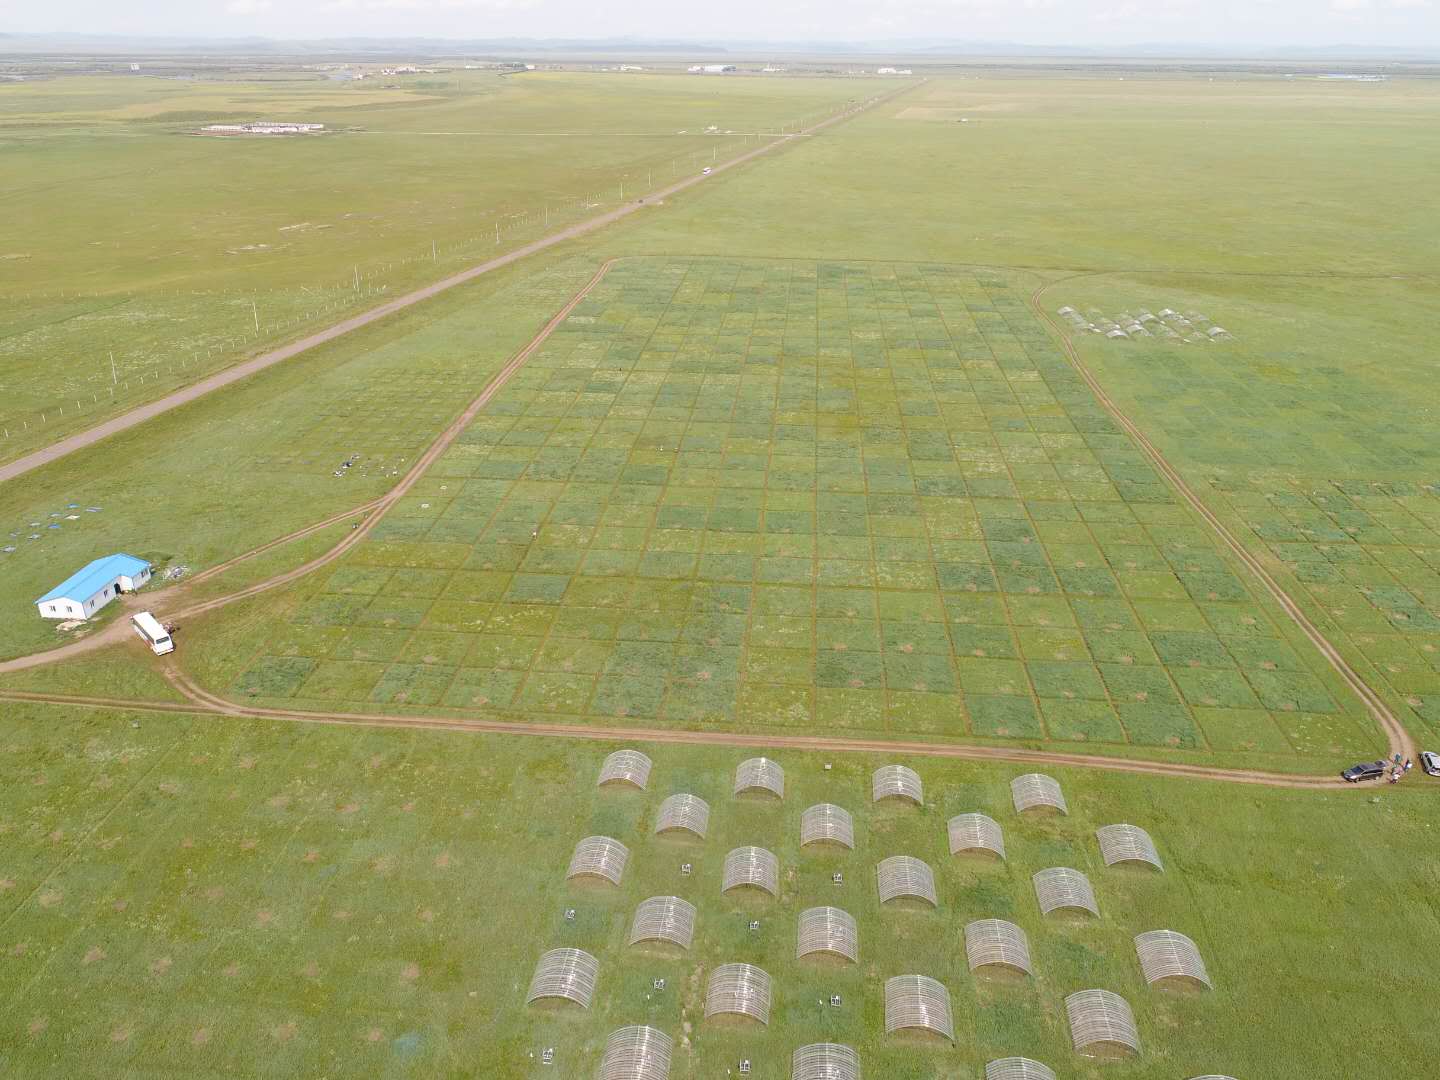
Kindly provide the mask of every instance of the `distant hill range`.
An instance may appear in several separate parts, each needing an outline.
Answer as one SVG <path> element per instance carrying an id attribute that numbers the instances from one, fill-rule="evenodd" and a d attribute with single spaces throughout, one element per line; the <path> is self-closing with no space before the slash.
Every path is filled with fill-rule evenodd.
<path id="1" fill-rule="evenodd" d="M 1229 46 L 1176 42 L 1162 42 L 1128 45 L 1052 45 L 940 39 L 905 39 L 865 42 L 788 40 L 768 41 L 654 39 L 621 37 L 604 39 L 528 38 L 471 39 L 417 38 L 334 38 L 291 40 L 256 37 L 229 38 L 99 35 L 79 33 L 0 33 L 0 54 L 158 55 L 203 52 L 208 54 L 258 57 L 313 56 L 522 57 L 641 56 L 768 58 L 779 56 L 912 58 L 936 63 L 948 59 L 1067 59 L 1085 61 L 1124 59 L 1293 62 L 1297 63 L 1354 62 L 1406 64 L 1440 62 L 1440 48 L 1421 46 L 1369 46 L 1340 44 L 1321 47 Z"/>

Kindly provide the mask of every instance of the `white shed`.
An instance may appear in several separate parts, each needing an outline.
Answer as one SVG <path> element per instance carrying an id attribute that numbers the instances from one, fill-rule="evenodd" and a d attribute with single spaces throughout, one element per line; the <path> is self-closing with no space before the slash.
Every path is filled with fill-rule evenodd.
<path id="1" fill-rule="evenodd" d="M 151 579 L 151 563 L 128 554 L 118 553 L 92 561 L 35 602 L 42 618 L 81 620 L 90 618 L 121 593 L 137 591 Z"/>

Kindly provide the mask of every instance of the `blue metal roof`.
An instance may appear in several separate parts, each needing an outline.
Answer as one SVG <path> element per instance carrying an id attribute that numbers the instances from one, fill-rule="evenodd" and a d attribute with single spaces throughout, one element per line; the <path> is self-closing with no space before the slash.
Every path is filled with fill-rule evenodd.
<path id="1" fill-rule="evenodd" d="M 120 576 L 133 577 L 151 566 L 147 561 L 126 554 L 118 553 L 94 560 L 46 594 L 36 600 L 37 604 L 63 598 L 82 604 Z"/>

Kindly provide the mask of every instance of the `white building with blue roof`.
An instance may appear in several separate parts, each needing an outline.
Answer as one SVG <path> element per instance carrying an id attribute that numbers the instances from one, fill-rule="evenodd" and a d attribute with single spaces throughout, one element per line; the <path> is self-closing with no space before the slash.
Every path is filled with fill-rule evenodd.
<path id="1" fill-rule="evenodd" d="M 88 620 L 121 593 L 137 591 L 151 579 L 151 564 L 144 560 L 124 553 L 117 553 L 92 561 L 35 602 L 41 616 L 45 618 L 76 620 Z"/>

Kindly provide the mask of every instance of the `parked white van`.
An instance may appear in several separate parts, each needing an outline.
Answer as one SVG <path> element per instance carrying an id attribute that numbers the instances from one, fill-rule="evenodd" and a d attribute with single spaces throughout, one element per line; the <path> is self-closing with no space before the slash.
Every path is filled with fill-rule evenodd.
<path id="1" fill-rule="evenodd" d="M 142 611 L 132 617 L 131 622 L 137 633 L 157 655 L 164 655 L 174 651 L 174 643 L 167 629 L 149 611 Z"/>

